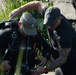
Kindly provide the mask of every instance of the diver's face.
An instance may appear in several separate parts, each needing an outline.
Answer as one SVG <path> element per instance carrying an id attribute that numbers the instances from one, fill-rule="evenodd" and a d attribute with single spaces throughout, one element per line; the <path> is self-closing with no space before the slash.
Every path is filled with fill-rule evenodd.
<path id="1" fill-rule="evenodd" d="M 23 25 L 21 25 L 23 24 L 19 25 L 19 29 L 20 33 L 24 36 L 26 36 L 26 35 L 23 30 Z"/>
<path id="2" fill-rule="evenodd" d="M 53 25 L 48 25 L 48 28 L 52 30 L 55 29 L 60 25 L 61 21 L 61 16 L 59 17 L 55 20 Z"/>

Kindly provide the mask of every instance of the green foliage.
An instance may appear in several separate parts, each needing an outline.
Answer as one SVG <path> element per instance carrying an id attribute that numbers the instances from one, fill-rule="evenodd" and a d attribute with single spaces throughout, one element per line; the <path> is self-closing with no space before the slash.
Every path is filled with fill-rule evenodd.
<path id="1" fill-rule="evenodd" d="M 4 20 L 5 18 L 5 20 L 9 19 L 9 13 L 16 8 L 20 7 L 22 5 L 28 3 L 26 1 L 14 0 L 5 0 L 7 1 L 4 0 L 3 3 L 3 7 L 4 5 L 5 9 L 0 9 L 1 10 L 0 15 L 0 21 Z"/>

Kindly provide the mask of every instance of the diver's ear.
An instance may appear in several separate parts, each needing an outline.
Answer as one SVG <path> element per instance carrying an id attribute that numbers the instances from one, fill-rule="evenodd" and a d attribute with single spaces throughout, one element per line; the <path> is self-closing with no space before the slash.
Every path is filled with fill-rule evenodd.
<path id="1" fill-rule="evenodd" d="M 61 16 L 59 16 L 59 20 L 61 20 Z"/>
<path id="2" fill-rule="evenodd" d="M 19 20 L 18 22 L 18 26 L 21 26 L 22 24 Z"/>

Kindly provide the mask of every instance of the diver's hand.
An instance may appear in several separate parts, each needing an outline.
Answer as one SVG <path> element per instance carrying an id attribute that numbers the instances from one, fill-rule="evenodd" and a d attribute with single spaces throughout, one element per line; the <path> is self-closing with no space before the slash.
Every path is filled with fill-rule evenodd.
<path id="1" fill-rule="evenodd" d="M 45 72 L 45 71 L 44 67 L 40 66 L 35 70 L 32 69 L 31 72 L 32 75 L 39 75 Z"/>
<path id="2" fill-rule="evenodd" d="M 5 60 L 1 63 L 0 68 L 1 70 L 8 71 L 12 68 L 11 67 L 9 64 L 9 61 Z"/>
<path id="3" fill-rule="evenodd" d="M 44 57 L 43 57 L 40 64 L 39 65 L 39 66 L 43 66 L 47 63 L 47 59 Z"/>
<path id="4" fill-rule="evenodd" d="M 14 9 L 11 13 L 10 11 L 9 18 L 10 19 L 12 19 L 20 14 L 20 10 L 18 9 Z"/>

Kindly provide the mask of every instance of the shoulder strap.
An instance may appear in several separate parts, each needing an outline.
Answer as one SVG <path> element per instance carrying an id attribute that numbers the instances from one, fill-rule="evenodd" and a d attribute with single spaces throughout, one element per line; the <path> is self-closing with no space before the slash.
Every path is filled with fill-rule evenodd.
<path id="1" fill-rule="evenodd" d="M 12 31 L 10 43 L 9 41 L 8 45 L 8 49 L 11 50 L 16 50 L 14 47 L 15 40 L 17 39 L 18 35 L 17 36 L 17 31 L 13 29 Z"/>

